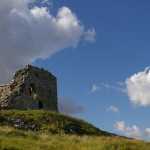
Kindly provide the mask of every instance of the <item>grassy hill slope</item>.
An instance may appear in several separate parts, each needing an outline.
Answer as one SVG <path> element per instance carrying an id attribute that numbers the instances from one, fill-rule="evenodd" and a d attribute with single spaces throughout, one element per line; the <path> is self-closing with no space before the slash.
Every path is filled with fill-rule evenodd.
<path id="1" fill-rule="evenodd" d="M 60 114 L 56 112 L 40 110 L 21 111 L 17 110 L 2 110 L 0 113 L 0 120 L 1 124 L 11 125 L 17 128 L 25 130 L 40 131 L 46 132 L 45 131 L 49 132 L 53 134 L 58 134 L 63 133 L 68 134 L 87 135 L 107 136 L 113 136 L 113 134 L 103 131 L 102 131 L 90 124 L 82 120 L 73 118 L 66 115 Z"/>
<path id="2" fill-rule="evenodd" d="M 8 149 L 19 150 L 27 150 L 25 149 L 32 150 L 68 150 L 66 149 L 75 150 L 81 149 L 90 150 L 108 150 L 106 149 L 113 150 L 125 150 L 129 149 L 130 150 L 134 149 L 140 150 L 144 149 L 145 150 L 150 150 L 150 143 L 138 140 L 123 138 L 107 132 L 99 130 L 90 124 L 85 122 L 82 120 L 71 117 L 54 112 L 41 110 L 41 111 L 36 110 L 34 111 L 3 110 L 0 113 L 0 149 L 4 150 Z"/>

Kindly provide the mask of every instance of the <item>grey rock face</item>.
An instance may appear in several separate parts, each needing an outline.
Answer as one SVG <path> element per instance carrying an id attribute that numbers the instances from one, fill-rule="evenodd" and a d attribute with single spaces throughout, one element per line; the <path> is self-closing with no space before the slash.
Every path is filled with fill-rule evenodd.
<path id="1" fill-rule="evenodd" d="M 18 109 L 22 110 L 41 109 L 57 111 L 58 111 L 57 98 L 57 84 L 56 77 L 55 77 L 49 72 L 43 69 L 38 68 L 30 65 L 27 65 L 25 68 L 18 71 L 14 74 L 14 78 L 11 83 L 0 85 L 0 108 L 3 109 Z"/>

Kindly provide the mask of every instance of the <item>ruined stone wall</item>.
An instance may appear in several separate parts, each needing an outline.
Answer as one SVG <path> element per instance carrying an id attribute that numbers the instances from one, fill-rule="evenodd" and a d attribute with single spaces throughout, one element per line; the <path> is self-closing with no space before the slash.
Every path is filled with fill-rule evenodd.
<path id="1" fill-rule="evenodd" d="M 37 68 L 30 65 L 27 65 L 25 68 L 20 70 L 15 73 L 14 78 L 12 82 L 6 85 L 0 85 L 0 105 L 1 109 L 19 109 L 23 110 L 34 109 L 41 109 L 58 111 L 57 100 L 57 83 L 56 79 L 52 74 L 47 71 L 46 70 Z"/>

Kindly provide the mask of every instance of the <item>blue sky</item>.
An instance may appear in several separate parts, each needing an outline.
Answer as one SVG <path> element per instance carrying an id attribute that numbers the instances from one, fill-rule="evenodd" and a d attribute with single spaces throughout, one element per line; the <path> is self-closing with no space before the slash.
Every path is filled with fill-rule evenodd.
<path id="1" fill-rule="evenodd" d="M 150 141 L 150 123 L 148 114 L 150 114 L 150 75 L 149 68 L 150 42 L 150 1 L 147 0 L 143 1 L 137 0 L 127 1 L 114 0 L 116 1 L 106 0 L 85 1 L 65 0 L 45 1 L 47 0 L 32 2 L 29 0 L 25 0 L 23 4 L 18 2 L 21 0 L 7 0 L 11 3 L 0 2 L 4 8 L 10 5 L 7 15 L 11 18 L 6 24 L 9 23 L 9 27 L 6 26 L 7 32 L 3 28 L 2 23 L 0 24 L 1 40 L 4 43 L 10 42 L 11 47 L 8 47 L 8 44 L 2 44 L 0 54 L 3 61 L 1 69 L 8 68 L 1 75 L 6 82 L 9 78 L 6 74 L 12 72 L 17 68 L 21 67 L 28 63 L 31 63 L 38 67 L 42 67 L 51 72 L 57 77 L 58 83 L 58 87 L 59 101 L 66 112 L 73 116 L 83 119 L 91 123 L 100 129 L 119 134 L 146 140 Z M 4 17 L 5 9 L 0 11 L 1 21 Z M 9 54 L 13 59 L 8 60 Z M 5 41 L 4 35 L 9 38 Z M 56 16 L 59 10 L 59 17 Z M 68 110 L 68 107 L 73 108 Z M 65 16 L 67 11 L 67 17 Z M 50 14 L 52 19 L 48 14 Z"/>

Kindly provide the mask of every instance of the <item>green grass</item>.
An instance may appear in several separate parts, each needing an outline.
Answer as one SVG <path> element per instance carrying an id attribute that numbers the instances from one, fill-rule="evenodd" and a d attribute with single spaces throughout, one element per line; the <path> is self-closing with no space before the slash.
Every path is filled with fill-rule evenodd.
<path id="1" fill-rule="evenodd" d="M 26 121 L 27 122 L 35 122 L 40 125 L 42 131 L 48 131 L 54 134 L 63 133 L 68 134 L 87 135 L 109 136 L 113 136 L 114 135 L 104 131 L 102 131 L 90 124 L 82 120 L 73 118 L 66 115 L 63 115 L 56 112 L 40 110 L 21 111 L 17 110 L 2 110 L 0 113 L 0 121 L 2 125 L 9 125 L 4 121 L 9 118 L 10 119 L 14 118 L 17 119 L 22 119 Z"/>
<path id="2" fill-rule="evenodd" d="M 139 140 L 131 139 L 120 137 L 104 131 L 102 131 L 83 121 L 79 119 L 72 118 L 65 115 L 61 115 L 57 113 L 48 111 L 29 111 L 5 110 L 0 111 L 0 150 L 150 150 L 150 143 Z M 32 131 L 27 131 L 16 129 L 5 122 L 5 118 L 21 118 L 27 121 L 33 120 L 41 126 L 41 130 L 36 132 Z M 72 134 L 69 131 L 70 128 L 73 128 L 79 134 Z M 65 130 L 67 130 L 69 134 L 64 134 Z"/>
<path id="3" fill-rule="evenodd" d="M 82 136 L 72 135 L 58 134 L 54 135 L 48 132 L 40 132 L 42 131 L 36 132 L 30 131 L 26 132 L 22 130 L 15 129 L 11 127 L 5 126 L 4 126 L 0 128 L 0 144 L 1 142 L 0 149 L 3 150 L 149 150 L 150 148 L 150 143 L 132 139 L 127 139 L 119 137 L 112 137 L 100 136 L 102 137 L 94 136 Z"/>

